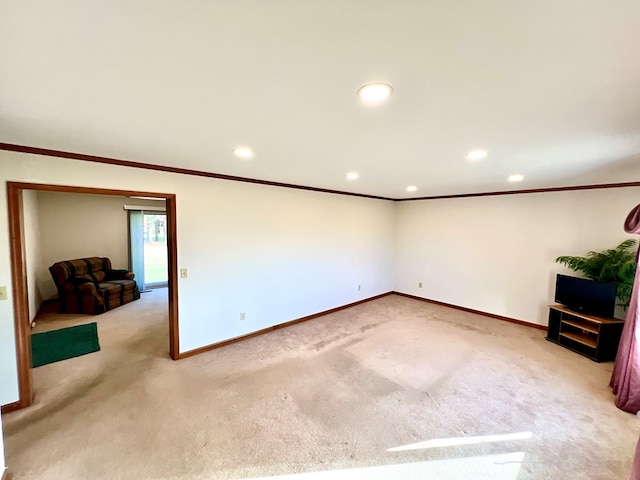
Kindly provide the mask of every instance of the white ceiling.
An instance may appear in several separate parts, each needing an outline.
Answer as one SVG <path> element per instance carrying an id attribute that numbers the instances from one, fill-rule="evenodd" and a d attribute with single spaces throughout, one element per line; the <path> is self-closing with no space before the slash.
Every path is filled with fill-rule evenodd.
<path id="1" fill-rule="evenodd" d="M 0 12 L 0 141 L 287 183 L 396 198 L 632 181 L 640 180 L 640 2 L 636 0 L 480 0 L 365 0 L 89 1 L 3 1 Z M 389 103 L 374 109 L 360 104 L 355 92 L 361 85 L 374 81 L 387 82 L 395 88 Z M 252 146 L 256 157 L 245 162 L 234 158 L 232 148 L 239 144 Z M 475 147 L 489 150 L 489 158 L 476 164 L 465 161 L 464 154 Z M 525 175 L 525 181 L 512 185 L 505 180 L 513 172 Z M 360 172 L 360 179 L 352 183 L 344 178 L 351 169 Z M 416 194 L 404 191 L 410 183 L 419 186 Z"/>

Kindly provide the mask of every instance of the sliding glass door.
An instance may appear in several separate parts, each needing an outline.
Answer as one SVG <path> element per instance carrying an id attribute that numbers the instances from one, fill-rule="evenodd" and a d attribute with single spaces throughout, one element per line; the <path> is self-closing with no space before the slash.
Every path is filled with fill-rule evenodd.
<path id="1" fill-rule="evenodd" d="M 157 287 L 168 286 L 168 273 L 166 213 L 157 211 L 129 210 L 130 249 L 132 269 L 135 274 L 135 278 L 141 290 Z"/>
<path id="2" fill-rule="evenodd" d="M 143 232 L 144 264 L 144 271 L 145 287 L 150 288 L 162 286 L 166 286 L 168 282 L 167 257 L 167 248 L 166 213 L 149 213 L 143 212 Z"/>

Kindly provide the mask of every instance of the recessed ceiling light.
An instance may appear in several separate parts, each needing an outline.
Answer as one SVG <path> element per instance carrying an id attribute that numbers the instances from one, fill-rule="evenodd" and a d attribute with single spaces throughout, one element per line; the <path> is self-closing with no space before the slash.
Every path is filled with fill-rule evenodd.
<path id="1" fill-rule="evenodd" d="M 349 180 L 356 180 L 359 178 L 359 174 L 356 172 L 349 172 L 346 174 L 346 178 Z"/>
<path id="2" fill-rule="evenodd" d="M 248 159 L 253 157 L 253 153 L 251 149 L 251 148 L 243 146 L 239 147 L 237 147 L 233 149 L 234 154 L 238 157 L 244 159 Z"/>
<path id="3" fill-rule="evenodd" d="M 508 177 L 508 181 L 513 182 L 519 182 L 523 180 L 524 178 L 525 177 L 521 174 L 513 174 Z"/>
<path id="4" fill-rule="evenodd" d="M 385 102 L 391 94 L 393 89 L 390 85 L 382 83 L 373 83 L 362 86 L 357 92 L 362 102 L 368 105 L 376 106 Z"/>
<path id="5" fill-rule="evenodd" d="M 487 157 L 488 153 L 486 150 L 474 150 L 469 152 L 464 156 L 469 160 L 470 160 L 474 161 L 483 159 Z"/>
<path id="6" fill-rule="evenodd" d="M 406 188 L 406 190 L 409 192 L 413 192 L 417 191 L 417 186 L 413 185 L 411 185 Z"/>

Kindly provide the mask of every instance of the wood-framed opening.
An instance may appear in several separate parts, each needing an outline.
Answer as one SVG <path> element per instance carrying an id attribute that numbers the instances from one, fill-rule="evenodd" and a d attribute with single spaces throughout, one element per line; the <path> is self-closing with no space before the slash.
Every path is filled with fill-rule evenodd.
<path id="1" fill-rule="evenodd" d="M 2 411 L 10 411 L 30 406 L 33 399 L 33 386 L 32 381 L 28 287 L 25 251 L 24 222 L 22 192 L 26 190 L 103 195 L 147 197 L 165 200 L 166 204 L 167 226 L 168 296 L 169 342 L 169 355 L 174 360 L 180 359 L 178 319 L 178 290 L 176 207 L 176 194 L 68 186 L 32 183 L 7 182 L 7 195 L 11 269 L 13 298 L 16 353 L 19 393 L 19 401 L 3 406 Z"/>

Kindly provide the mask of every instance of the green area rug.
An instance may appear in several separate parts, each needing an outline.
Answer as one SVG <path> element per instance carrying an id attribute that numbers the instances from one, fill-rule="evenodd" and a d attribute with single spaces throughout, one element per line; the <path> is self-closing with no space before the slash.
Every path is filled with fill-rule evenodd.
<path id="1" fill-rule="evenodd" d="M 100 347 L 97 334 L 97 323 L 93 323 L 80 325 L 42 333 L 31 334 L 32 364 L 34 368 L 40 366 L 98 351 Z"/>

